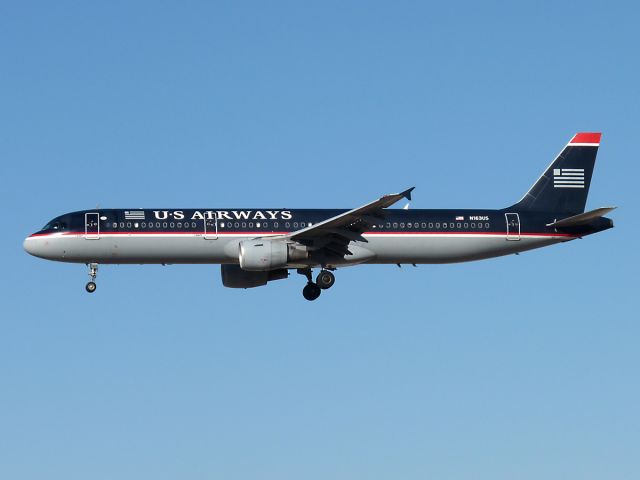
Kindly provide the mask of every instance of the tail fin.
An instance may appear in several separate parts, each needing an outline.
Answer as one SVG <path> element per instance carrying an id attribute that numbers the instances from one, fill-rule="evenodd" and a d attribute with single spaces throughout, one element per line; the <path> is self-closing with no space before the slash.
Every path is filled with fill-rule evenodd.
<path id="1" fill-rule="evenodd" d="M 584 212 L 587 197 L 594 168 L 595 160 L 601 137 L 601 133 L 577 133 L 537 181 L 519 202 L 511 207 L 513 209 L 543 211 L 553 211 L 571 214 L 576 214 Z"/>

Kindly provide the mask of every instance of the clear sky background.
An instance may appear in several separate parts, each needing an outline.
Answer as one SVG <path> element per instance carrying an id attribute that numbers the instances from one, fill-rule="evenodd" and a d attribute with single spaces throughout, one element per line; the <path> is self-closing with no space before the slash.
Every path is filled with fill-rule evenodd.
<path id="1" fill-rule="evenodd" d="M 156 2 L 3 2 L 0 6 L 0 198 L 3 206 L 0 344 L 0 478 L 7 479 L 416 479 L 630 479 L 640 472 L 640 331 L 638 309 L 638 145 L 640 94 L 640 15 L 636 2 Z M 53 263 L 27 256 L 22 240 L 57 214 L 98 206 L 119 208 L 310 207 L 351 208 L 415 184 L 413 208 L 503 207 L 518 200 L 576 131 L 604 131 L 587 207 L 618 205 L 615 229 L 585 239 L 511 257 L 461 265 L 408 267 L 366 266 L 338 271 L 336 286 L 311 304 L 300 296 L 305 279 L 299 275 L 250 291 L 223 289 L 218 266 L 104 266 L 99 272 L 97 293 L 85 294 L 86 266 Z"/>

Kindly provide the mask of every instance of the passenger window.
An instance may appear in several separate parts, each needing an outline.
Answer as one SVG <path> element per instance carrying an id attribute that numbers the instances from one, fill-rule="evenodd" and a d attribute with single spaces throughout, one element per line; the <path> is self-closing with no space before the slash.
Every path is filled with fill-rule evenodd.
<path id="1" fill-rule="evenodd" d="M 117 228 L 118 225 L 115 221 L 112 225 L 113 228 Z"/>
<path id="2" fill-rule="evenodd" d="M 475 223 L 471 223 L 471 227 L 472 229 L 475 228 L 476 224 L 475 226 Z"/>
<path id="3" fill-rule="evenodd" d="M 275 227 L 273 228 L 278 228 L 279 224 L 278 222 L 274 222 L 273 226 Z"/>
<path id="4" fill-rule="evenodd" d="M 454 226 L 454 223 L 453 222 L 449 224 L 450 228 L 452 228 L 453 230 Z"/>
<path id="5" fill-rule="evenodd" d="M 246 222 L 242 222 L 242 228 L 246 228 Z"/>
<path id="6" fill-rule="evenodd" d="M 464 228 L 467 229 L 468 227 L 468 223 L 464 223 Z"/>
<path id="7" fill-rule="evenodd" d="M 433 223 L 431 222 L 429 222 L 428 227 L 430 229 L 434 228 L 433 227 Z"/>
<path id="8" fill-rule="evenodd" d="M 489 223 L 485 223 L 485 228 L 488 228 L 486 229 L 490 228 L 490 227 Z"/>
<path id="9" fill-rule="evenodd" d="M 456 225 L 459 230 L 461 227 L 461 223 L 457 223 L 457 225 Z"/>
<path id="10" fill-rule="evenodd" d="M 167 222 L 163 222 L 163 228 L 167 228 Z"/>
<path id="11" fill-rule="evenodd" d="M 191 226 L 192 228 L 196 228 L 196 222 L 191 222 Z"/>
<path id="12" fill-rule="evenodd" d="M 287 229 L 290 228 L 290 224 L 291 223 L 287 222 L 286 221 L 285 226 Z"/>
<path id="13" fill-rule="evenodd" d="M 443 223 L 442 225 L 445 230 L 447 227 L 447 223 Z"/>
<path id="14" fill-rule="evenodd" d="M 240 226 L 239 222 L 235 222 L 235 228 L 239 228 L 239 224 Z"/>
<path id="15" fill-rule="evenodd" d="M 294 222 L 293 225 L 294 228 L 298 228 L 298 222 Z"/>
<path id="16" fill-rule="evenodd" d="M 398 223 L 396 222 L 393 223 L 393 228 L 396 229 L 398 228 Z"/>
<path id="17" fill-rule="evenodd" d="M 131 228 L 131 222 L 127 222 L 127 228 Z"/>
<path id="18" fill-rule="evenodd" d="M 249 222 L 249 228 L 253 228 L 253 222 Z"/>
<path id="19" fill-rule="evenodd" d="M 391 223 L 386 223 L 386 228 L 389 229 L 391 228 Z"/>
<path id="20" fill-rule="evenodd" d="M 120 228 L 124 228 L 125 225 L 124 222 L 120 222 Z"/>
<path id="21" fill-rule="evenodd" d="M 427 226 L 426 222 L 423 222 L 422 224 L 422 228 L 425 229 Z"/>
<path id="22" fill-rule="evenodd" d="M 437 230 L 438 229 L 440 228 L 440 223 L 436 223 L 435 225 Z"/>
<path id="23" fill-rule="evenodd" d="M 178 228 L 182 228 L 182 222 L 178 222 L 177 225 Z"/>
<path id="24" fill-rule="evenodd" d="M 403 229 L 405 228 L 405 225 L 402 221 L 400 224 L 400 228 Z"/>

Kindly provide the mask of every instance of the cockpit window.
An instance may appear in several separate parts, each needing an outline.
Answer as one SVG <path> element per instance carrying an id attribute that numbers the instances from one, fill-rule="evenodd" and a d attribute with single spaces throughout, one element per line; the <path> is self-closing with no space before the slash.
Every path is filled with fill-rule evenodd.
<path id="1" fill-rule="evenodd" d="M 43 230 L 55 230 L 53 231 L 63 230 L 67 229 L 67 223 L 56 219 L 54 219 L 45 225 L 42 229 Z"/>

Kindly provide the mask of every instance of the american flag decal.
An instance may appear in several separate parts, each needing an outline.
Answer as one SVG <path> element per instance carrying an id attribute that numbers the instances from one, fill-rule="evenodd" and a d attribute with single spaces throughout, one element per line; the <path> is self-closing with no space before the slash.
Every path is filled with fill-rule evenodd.
<path id="1" fill-rule="evenodd" d="M 464 221 L 464 216 L 456 216 L 455 220 L 458 221 Z"/>
<path id="2" fill-rule="evenodd" d="M 584 188 L 584 169 L 566 168 L 554 169 L 553 173 L 554 177 L 554 188 Z"/>
<path id="3" fill-rule="evenodd" d="M 145 212 L 143 211 L 124 211 L 125 219 L 130 220 L 145 220 Z"/>

